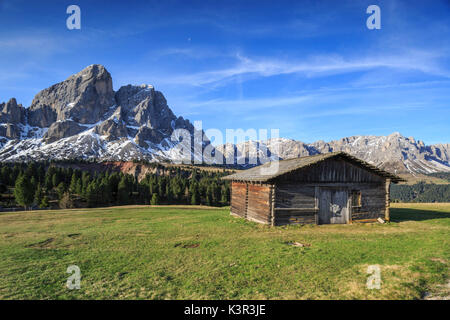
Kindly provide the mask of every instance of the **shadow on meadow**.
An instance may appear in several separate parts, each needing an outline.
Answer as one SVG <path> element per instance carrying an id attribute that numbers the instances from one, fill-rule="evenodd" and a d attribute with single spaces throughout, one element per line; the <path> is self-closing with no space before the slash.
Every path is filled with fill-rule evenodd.
<path id="1" fill-rule="evenodd" d="M 436 219 L 450 218 L 450 213 L 437 210 L 425 210 L 421 209 L 403 208 L 391 208 L 391 221 L 393 222 L 416 221 L 420 221 Z"/>

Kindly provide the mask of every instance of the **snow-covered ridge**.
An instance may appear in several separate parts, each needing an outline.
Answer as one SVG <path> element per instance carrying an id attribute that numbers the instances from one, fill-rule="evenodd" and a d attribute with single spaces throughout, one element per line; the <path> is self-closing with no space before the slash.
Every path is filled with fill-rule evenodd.
<path id="1" fill-rule="evenodd" d="M 276 155 L 281 159 L 286 159 L 336 151 L 343 151 L 351 154 L 370 163 L 394 173 L 424 174 L 445 171 L 450 172 L 450 144 L 432 145 L 428 146 L 422 141 L 409 137 L 409 138 L 402 136 L 399 132 L 395 132 L 387 136 L 352 136 L 329 142 L 321 141 L 310 143 L 281 138 L 271 139 L 264 141 L 250 141 L 238 144 L 234 146 L 229 144 L 216 147 L 222 152 L 227 159 L 235 148 L 239 155 L 254 163 L 258 157 L 261 149 L 267 149 L 272 156 Z M 255 145 L 259 145 L 259 149 L 256 153 Z"/>

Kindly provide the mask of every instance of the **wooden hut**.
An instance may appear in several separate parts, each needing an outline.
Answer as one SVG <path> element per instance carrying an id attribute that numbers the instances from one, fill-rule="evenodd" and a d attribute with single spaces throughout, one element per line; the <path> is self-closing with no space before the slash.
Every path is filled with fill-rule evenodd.
<path id="1" fill-rule="evenodd" d="M 330 153 L 266 163 L 262 165 L 227 176 L 222 179 L 231 180 L 231 214 L 253 221 L 274 226 L 290 224 L 328 224 L 360 222 L 375 222 L 379 218 L 389 221 L 389 185 L 403 180 L 399 177 L 343 152 Z"/>

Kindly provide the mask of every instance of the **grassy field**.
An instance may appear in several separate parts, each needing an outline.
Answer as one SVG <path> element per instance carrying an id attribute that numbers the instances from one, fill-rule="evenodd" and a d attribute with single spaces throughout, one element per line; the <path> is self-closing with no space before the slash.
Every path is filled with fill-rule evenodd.
<path id="1" fill-rule="evenodd" d="M 229 216 L 229 208 L 222 209 L 199 207 L 125 207 L 6 213 L 0 214 L 0 298 L 5 299 L 326 299 L 420 299 L 428 292 L 435 297 L 448 296 L 450 213 L 450 204 L 396 204 L 391 213 L 393 222 L 389 224 L 367 224 L 275 227 L 271 228 Z M 67 267 L 74 264 L 81 268 L 81 290 L 66 289 Z M 366 289 L 367 267 L 376 264 L 381 268 L 381 289 Z M 288 244 L 295 241 L 311 246 L 297 247 Z"/>

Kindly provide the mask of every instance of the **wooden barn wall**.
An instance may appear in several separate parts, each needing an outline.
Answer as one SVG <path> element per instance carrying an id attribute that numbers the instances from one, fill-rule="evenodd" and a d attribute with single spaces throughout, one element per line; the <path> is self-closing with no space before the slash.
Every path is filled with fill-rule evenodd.
<path id="1" fill-rule="evenodd" d="M 317 213 L 319 205 L 316 192 L 322 187 L 332 187 L 347 188 L 350 197 L 353 191 L 359 191 L 361 195 L 361 205 L 350 208 L 352 222 L 366 222 L 373 221 L 380 217 L 384 219 L 387 211 L 386 206 L 387 202 L 385 179 L 355 164 L 350 163 L 342 159 L 328 159 L 321 162 L 275 179 L 271 182 L 276 186 L 274 194 L 269 184 L 256 184 L 232 181 L 231 213 L 256 222 L 278 225 L 295 224 L 311 224 L 318 223 Z M 272 205 L 275 213 L 272 219 Z M 272 204 L 273 195 L 275 200 Z"/>
<path id="2" fill-rule="evenodd" d="M 233 181 L 231 185 L 231 213 L 245 218 L 246 208 L 246 198 L 247 188 L 245 183 L 242 183 Z"/>
<path id="3" fill-rule="evenodd" d="M 296 183 L 284 183 L 276 185 L 275 208 L 275 225 L 298 224 L 307 224 L 316 223 L 315 210 L 316 205 L 315 194 L 315 186 L 303 186 Z M 303 210 L 297 210 L 294 208 L 300 208 Z"/>
<path id="4" fill-rule="evenodd" d="M 276 188 L 275 215 L 275 225 L 294 224 L 302 224 L 317 223 L 317 219 L 316 215 L 318 207 L 318 203 L 315 192 L 316 187 L 343 187 L 347 189 L 350 197 L 353 191 L 361 191 L 361 206 L 351 208 L 352 215 L 350 219 L 354 222 L 362 222 L 374 220 L 380 217 L 384 219 L 386 211 L 386 191 L 384 183 L 385 179 L 359 166 L 338 158 L 336 159 L 329 159 L 278 178 L 275 181 Z M 299 208 L 297 209 L 287 210 L 285 208 Z"/>
<path id="5" fill-rule="evenodd" d="M 248 201 L 247 214 L 246 218 L 250 220 L 266 224 L 270 224 L 270 219 L 271 215 L 270 210 L 271 210 L 270 203 L 271 191 L 269 185 L 248 184 Z"/>
<path id="6" fill-rule="evenodd" d="M 385 179 L 363 168 L 356 164 L 351 163 L 342 159 L 336 158 L 331 159 L 327 159 L 311 166 L 303 168 L 281 177 L 280 177 L 275 180 L 282 182 L 282 181 L 309 182 L 350 182 L 355 183 L 360 182 L 367 183 L 376 182 L 380 183 Z"/>
<path id="7" fill-rule="evenodd" d="M 317 223 L 316 216 L 318 205 L 318 201 L 316 202 L 315 185 L 309 185 L 290 183 L 277 184 L 276 188 L 275 207 L 275 225 L 298 224 L 312 224 Z M 353 191 L 359 191 L 361 194 L 361 206 L 351 208 L 352 213 L 351 218 L 352 222 L 368 222 L 378 218 L 385 218 L 386 199 L 385 186 L 383 183 L 349 183 L 345 185 L 348 191 L 350 197 Z M 333 184 L 322 183 L 319 187 L 329 186 L 333 186 Z M 291 210 L 286 210 L 289 208 L 294 208 Z"/>
<path id="8" fill-rule="evenodd" d="M 361 193 L 361 207 L 357 208 L 353 207 L 352 210 L 352 221 L 355 222 L 361 221 L 362 223 L 366 220 L 370 221 L 379 218 L 385 219 L 386 197 L 385 185 L 382 183 L 378 184 L 355 184 L 351 186 L 351 190 L 359 190 Z"/>

